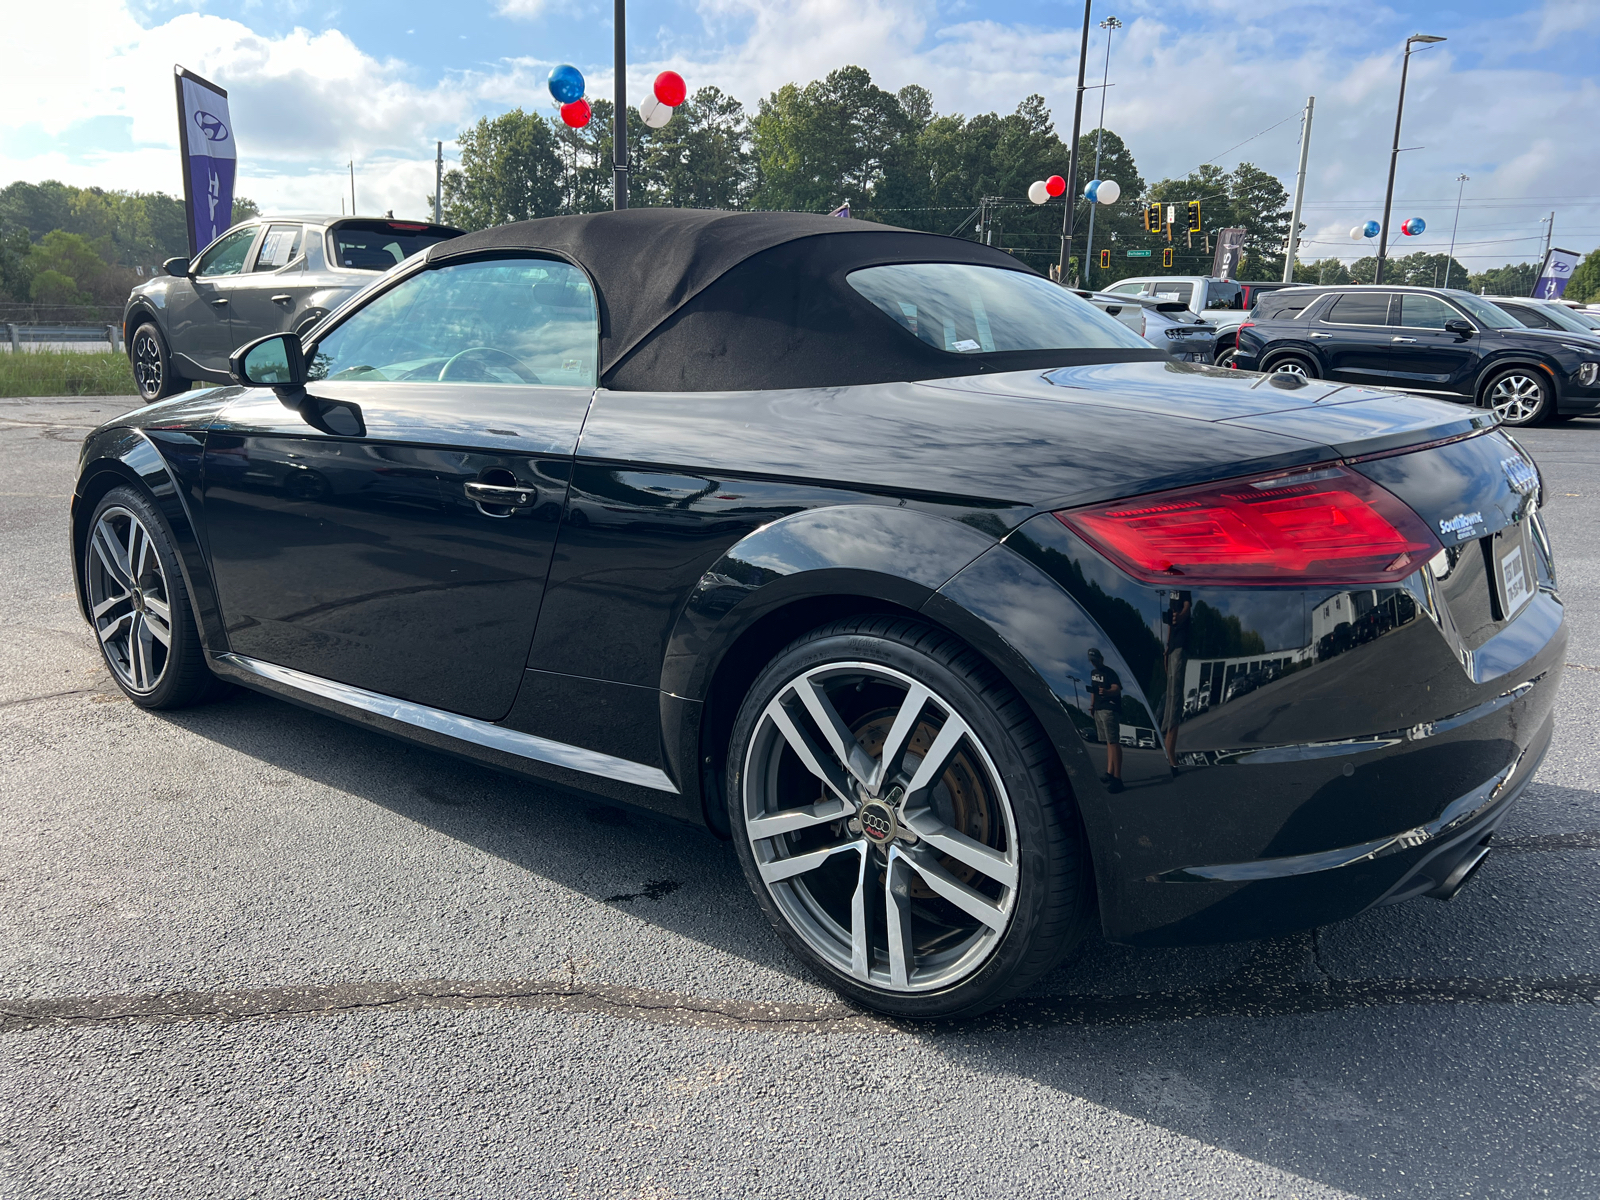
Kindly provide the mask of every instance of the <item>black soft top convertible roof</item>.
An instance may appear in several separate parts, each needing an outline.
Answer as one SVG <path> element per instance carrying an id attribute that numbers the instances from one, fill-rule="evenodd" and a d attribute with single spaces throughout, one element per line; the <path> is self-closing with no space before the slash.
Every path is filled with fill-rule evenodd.
<path id="1" fill-rule="evenodd" d="M 850 271 L 874 264 L 921 261 L 971 263 L 1038 274 L 1005 252 L 978 243 L 862 221 L 799 213 L 736 213 L 678 209 L 634 209 L 546 218 L 494 227 L 434 245 L 426 253 L 430 265 L 516 252 L 552 255 L 584 268 L 596 287 L 600 317 L 600 377 L 603 385 L 628 390 L 690 391 L 829 386 L 945 377 L 1006 370 L 1164 357 L 1159 350 L 1065 350 L 956 355 L 941 352 L 906 334 L 843 281 Z"/>

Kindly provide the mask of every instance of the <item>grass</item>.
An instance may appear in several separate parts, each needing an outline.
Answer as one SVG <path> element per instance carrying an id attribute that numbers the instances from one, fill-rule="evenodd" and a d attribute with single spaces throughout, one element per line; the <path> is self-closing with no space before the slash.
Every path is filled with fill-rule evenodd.
<path id="1" fill-rule="evenodd" d="M 98 353 L 25 349 L 19 352 L 0 352 L 0 397 L 136 395 L 136 389 L 129 360 L 123 354 L 107 352 Z"/>

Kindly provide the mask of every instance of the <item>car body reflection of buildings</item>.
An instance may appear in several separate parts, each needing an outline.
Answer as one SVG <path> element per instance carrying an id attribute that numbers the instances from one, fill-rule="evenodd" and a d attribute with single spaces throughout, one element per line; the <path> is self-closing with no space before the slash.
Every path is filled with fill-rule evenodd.
<path id="1" fill-rule="evenodd" d="M 1185 720 L 1245 695 L 1296 670 L 1332 658 L 1367 643 L 1415 619 L 1419 612 L 1415 598 L 1406 589 L 1384 588 L 1335 593 L 1316 606 L 1310 614 L 1310 643 L 1295 651 L 1224 658 L 1191 659 L 1186 665 L 1184 713 Z"/>

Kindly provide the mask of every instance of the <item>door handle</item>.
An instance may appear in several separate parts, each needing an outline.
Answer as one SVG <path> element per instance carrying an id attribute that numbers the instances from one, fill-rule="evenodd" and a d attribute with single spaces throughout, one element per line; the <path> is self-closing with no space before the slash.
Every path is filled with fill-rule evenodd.
<path id="1" fill-rule="evenodd" d="M 220 307 L 228 304 L 230 300 L 226 297 L 221 297 L 212 300 L 210 303 L 214 306 Z"/>
<path id="2" fill-rule="evenodd" d="M 1308 338 L 1319 339 L 1325 339 L 1331 337 L 1331 335 L 1320 332 L 1312 332 L 1308 334 Z"/>
<path id="3" fill-rule="evenodd" d="M 498 507 L 530 507 L 538 501 L 537 489 L 512 486 L 504 486 L 473 481 L 464 485 L 465 495 L 476 503 Z"/>
<path id="4" fill-rule="evenodd" d="M 1390 340 L 1394 343 L 1415 343 L 1417 339 L 1410 337 L 1395 336 Z"/>
<path id="5" fill-rule="evenodd" d="M 293 299 L 292 295 L 286 294 L 275 295 L 270 298 L 273 303 L 282 304 L 293 304 Z"/>

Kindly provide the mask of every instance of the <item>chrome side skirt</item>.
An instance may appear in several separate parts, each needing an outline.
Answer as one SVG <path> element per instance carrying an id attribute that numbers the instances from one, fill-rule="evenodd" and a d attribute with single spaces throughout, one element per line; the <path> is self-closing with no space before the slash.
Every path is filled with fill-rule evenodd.
<path id="1" fill-rule="evenodd" d="M 658 768 L 513 730 L 498 725 L 395 698 L 230 652 L 218 656 L 213 660 L 230 671 L 272 682 L 283 688 L 313 696 L 457 740 L 534 761 L 676 795 L 679 791 L 666 774 Z"/>

